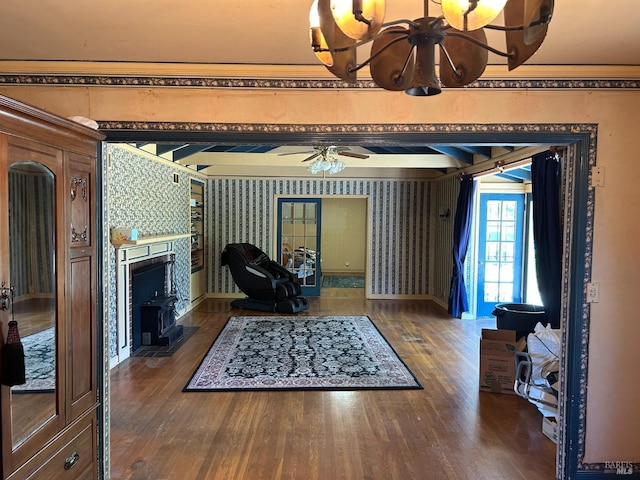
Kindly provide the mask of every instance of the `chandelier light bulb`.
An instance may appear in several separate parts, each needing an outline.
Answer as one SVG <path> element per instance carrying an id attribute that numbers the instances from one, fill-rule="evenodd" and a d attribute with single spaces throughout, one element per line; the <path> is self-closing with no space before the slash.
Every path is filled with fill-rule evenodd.
<path id="1" fill-rule="evenodd" d="M 342 32 L 349 37 L 358 40 L 363 40 L 369 38 L 377 33 L 380 29 L 384 20 L 385 8 L 385 4 L 384 0 L 331 0 L 330 7 L 335 22 Z"/>
<path id="2" fill-rule="evenodd" d="M 472 31 L 484 27 L 496 19 L 507 3 L 507 0 L 442 0 L 442 9 L 444 17 L 450 25 L 458 30 L 465 31 Z"/>

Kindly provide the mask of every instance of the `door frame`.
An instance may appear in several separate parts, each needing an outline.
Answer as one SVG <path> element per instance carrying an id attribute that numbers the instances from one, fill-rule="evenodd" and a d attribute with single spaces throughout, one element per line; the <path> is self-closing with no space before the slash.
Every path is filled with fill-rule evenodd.
<path id="1" fill-rule="evenodd" d="M 562 145 L 575 146 L 575 155 L 562 164 L 568 171 L 569 190 L 566 195 L 569 207 L 563 220 L 563 231 L 572 233 L 563 246 L 567 249 L 563 261 L 563 307 L 561 324 L 563 351 L 560 374 L 564 392 L 560 407 L 557 473 L 559 478 L 589 479 L 602 466 L 581 464 L 585 438 L 590 310 L 584 294 L 584 285 L 591 280 L 591 268 L 595 198 L 595 192 L 589 187 L 590 169 L 596 165 L 598 125 L 594 123 L 529 123 L 463 124 L 457 123 L 427 124 L 331 124 L 305 125 L 303 129 L 297 124 L 222 124 L 210 124 L 215 128 L 204 128 L 199 124 L 174 122 L 130 122 L 104 120 L 100 122 L 102 132 L 107 135 L 105 142 L 179 141 L 245 144 L 301 145 L 312 144 L 349 145 L 360 144 L 383 145 L 448 145 L 459 143 L 534 145 Z M 101 229 L 106 259 L 108 257 L 107 224 L 103 217 Z M 100 182 L 105 177 L 107 158 L 100 158 Z M 108 395 L 109 385 L 105 379 L 103 386 Z M 100 321 L 108 323 L 108 316 L 104 315 Z M 106 263 L 101 272 L 109 270 Z M 108 336 L 108 325 L 104 329 Z M 108 397 L 104 400 L 108 408 Z"/>

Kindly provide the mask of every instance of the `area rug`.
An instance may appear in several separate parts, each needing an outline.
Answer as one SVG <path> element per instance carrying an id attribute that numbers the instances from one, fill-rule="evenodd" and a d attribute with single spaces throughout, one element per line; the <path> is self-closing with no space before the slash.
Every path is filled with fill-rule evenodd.
<path id="1" fill-rule="evenodd" d="M 54 328 L 53 327 L 21 338 L 25 354 L 26 383 L 12 387 L 11 391 L 14 393 L 27 393 L 50 392 L 54 391 L 55 385 L 55 366 L 54 362 L 55 354 L 55 347 Z"/>
<path id="2" fill-rule="evenodd" d="M 234 316 L 229 319 L 183 391 L 291 390 L 423 389 L 423 387 L 367 316 Z"/>
<path id="3" fill-rule="evenodd" d="M 365 281 L 364 276 L 354 275 L 323 275 L 322 282 L 322 287 L 333 288 L 365 288 Z"/>

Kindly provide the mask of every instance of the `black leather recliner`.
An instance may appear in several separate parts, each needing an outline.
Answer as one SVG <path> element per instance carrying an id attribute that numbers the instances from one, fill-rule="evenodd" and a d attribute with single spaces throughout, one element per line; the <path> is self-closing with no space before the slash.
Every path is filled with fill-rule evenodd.
<path id="1" fill-rule="evenodd" d="M 247 243 L 227 244 L 221 255 L 221 266 L 228 266 L 235 282 L 239 289 L 249 297 L 242 299 L 238 299 L 231 302 L 233 307 L 262 311 L 288 313 L 295 313 L 309 309 L 307 299 L 301 296 L 301 286 L 296 280 L 295 276 L 280 264 L 270 259 L 267 254 L 254 245 Z"/>

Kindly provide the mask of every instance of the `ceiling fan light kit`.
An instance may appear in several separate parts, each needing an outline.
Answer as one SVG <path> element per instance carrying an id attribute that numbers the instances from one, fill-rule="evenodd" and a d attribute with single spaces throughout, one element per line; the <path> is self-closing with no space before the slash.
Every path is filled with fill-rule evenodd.
<path id="1" fill-rule="evenodd" d="M 350 147 L 342 146 L 320 146 L 311 151 L 290 152 L 278 154 L 280 155 L 292 155 L 312 153 L 301 161 L 304 162 L 314 161 L 308 166 L 308 171 L 313 174 L 324 173 L 335 174 L 341 172 L 347 165 L 336 157 L 340 155 L 353 158 L 364 159 L 369 158 L 369 155 L 350 151 Z"/>
<path id="2" fill-rule="evenodd" d="M 424 0 L 424 17 L 413 20 L 398 20 L 384 23 L 385 0 L 314 0 L 310 14 L 310 37 L 313 50 L 317 57 L 333 75 L 349 83 L 356 83 L 358 70 L 368 65 L 373 81 L 381 88 L 394 91 L 402 91 L 415 96 L 428 96 L 440 94 L 442 87 L 462 87 L 475 81 L 484 73 L 490 52 L 506 58 L 509 70 L 515 69 L 531 57 L 544 41 L 553 12 L 554 0 Z M 506 53 L 488 45 L 485 29 L 502 31 L 505 35 Z M 356 49 L 371 42 L 371 56 L 361 63 L 357 64 Z M 440 16 L 429 17 L 429 2 L 438 4 L 442 11 Z M 439 79 L 436 71 L 436 51 L 439 51 Z M 501 14 L 504 21 L 502 25 L 492 24 Z"/>
<path id="3" fill-rule="evenodd" d="M 320 157 L 310 164 L 308 168 L 308 171 L 313 174 L 317 174 L 322 172 L 332 174 L 338 173 L 343 170 L 346 166 L 346 164 L 336 159 L 333 159 Z"/>

